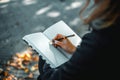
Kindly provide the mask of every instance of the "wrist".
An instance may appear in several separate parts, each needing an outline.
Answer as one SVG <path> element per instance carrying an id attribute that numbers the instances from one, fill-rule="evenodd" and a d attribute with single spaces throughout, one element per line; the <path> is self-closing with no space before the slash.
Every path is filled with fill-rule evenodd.
<path id="1" fill-rule="evenodd" d="M 70 52 L 68 53 L 72 54 L 76 51 L 76 47 L 74 46 L 73 45 L 70 49 Z"/>

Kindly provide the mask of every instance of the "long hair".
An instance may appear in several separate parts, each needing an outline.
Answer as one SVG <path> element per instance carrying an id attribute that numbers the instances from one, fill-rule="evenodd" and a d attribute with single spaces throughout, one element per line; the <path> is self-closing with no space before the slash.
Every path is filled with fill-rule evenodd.
<path id="1" fill-rule="evenodd" d="M 93 18 L 94 17 L 94 19 L 91 19 L 90 21 L 87 22 L 89 23 L 91 22 L 98 18 L 99 19 L 99 18 L 102 18 L 104 21 L 102 24 L 101 27 L 107 27 L 115 24 L 118 23 L 120 19 L 120 0 L 110 0 L 109 3 L 105 9 L 101 9 L 100 12 L 98 12 L 96 15 L 93 16 L 91 18 Z M 85 7 L 80 11 L 80 16 L 85 9 Z M 86 5 L 88 5 L 90 1 L 90 0 L 88 0 L 87 4 Z M 95 13 L 94 12 L 95 10 L 93 12 L 91 15 L 88 15 L 90 16 Z M 107 0 L 101 0 L 101 3 L 102 1 L 107 1 Z M 102 3 L 101 4 L 102 4 Z"/>
<path id="2" fill-rule="evenodd" d="M 104 17 L 106 20 L 106 22 L 102 25 L 107 26 L 113 25 L 117 23 L 118 23 L 118 22 L 120 19 L 120 0 L 111 0 L 109 6 L 108 4 L 108 9 L 105 11 L 103 16 L 101 17 Z"/>

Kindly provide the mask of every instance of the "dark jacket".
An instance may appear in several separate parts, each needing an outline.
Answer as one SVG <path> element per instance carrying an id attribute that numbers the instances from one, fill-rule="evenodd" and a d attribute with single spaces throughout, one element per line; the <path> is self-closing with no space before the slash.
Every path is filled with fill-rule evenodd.
<path id="1" fill-rule="evenodd" d="M 96 80 L 101 79 L 101 80 L 105 79 L 112 78 L 114 74 L 117 74 L 118 68 L 119 63 L 120 45 L 120 27 L 119 25 L 115 25 L 108 28 L 99 30 L 93 30 L 92 32 L 88 33 L 87 34 L 83 36 L 81 45 L 77 47 L 77 49 L 70 60 L 57 68 L 51 68 L 48 66 L 44 66 L 44 72 L 40 75 L 41 79 L 39 80 L 89 80 Z M 115 76 L 114 78 L 116 78 Z"/>

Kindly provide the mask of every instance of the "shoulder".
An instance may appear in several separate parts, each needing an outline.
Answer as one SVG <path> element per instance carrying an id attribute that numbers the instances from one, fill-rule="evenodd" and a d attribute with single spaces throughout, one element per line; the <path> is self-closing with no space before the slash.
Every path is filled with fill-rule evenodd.
<path id="1" fill-rule="evenodd" d="M 82 38 L 82 42 L 81 45 L 82 45 L 82 43 L 84 44 L 84 43 L 86 43 L 91 45 L 94 45 L 94 47 L 98 48 L 97 47 L 104 46 L 107 45 L 108 43 L 112 42 L 112 38 L 114 38 L 116 34 L 115 33 L 117 32 L 118 33 L 118 31 L 113 31 L 113 29 L 112 30 L 109 28 L 108 29 L 95 30 L 91 31 L 91 32 L 84 35 Z M 114 32 L 114 33 L 113 33 Z"/>
<path id="2" fill-rule="evenodd" d="M 101 36 L 100 34 L 99 36 L 99 34 L 95 32 L 93 32 L 85 34 L 82 38 L 82 42 L 81 43 L 77 48 L 71 60 L 76 60 L 77 59 L 81 61 L 87 61 L 88 62 L 93 59 L 94 56 L 95 58 L 97 52 L 98 53 L 100 50 L 101 46 L 100 46 L 102 41 Z"/>
<path id="3" fill-rule="evenodd" d="M 87 44 L 97 46 L 99 46 L 97 45 L 103 41 L 103 39 L 102 35 L 95 31 L 92 31 L 92 32 L 85 34 L 82 38 L 81 46 L 84 44 L 89 45 Z"/>
<path id="4" fill-rule="evenodd" d="M 78 56 L 81 57 L 82 60 L 83 58 L 87 60 L 88 58 L 92 58 L 96 56 L 96 52 L 97 54 L 102 48 L 102 46 L 106 45 L 106 43 L 102 37 L 103 36 L 96 32 L 93 32 L 85 34 L 82 38 L 82 42 L 81 43 L 77 48 L 75 53 L 74 54 L 77 58 Z"/>

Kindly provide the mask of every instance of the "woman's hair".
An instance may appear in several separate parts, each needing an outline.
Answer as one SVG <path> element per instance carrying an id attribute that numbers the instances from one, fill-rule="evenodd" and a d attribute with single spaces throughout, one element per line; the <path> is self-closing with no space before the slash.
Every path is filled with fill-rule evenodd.
<path id="1" fill-rule="evenodd" d="M 94 10 L 89 16 L 86 20 L 88 19 L 88 22 L 86 23 L 89 23 L 95 20 L 95 19 L 99 19 L 100 18 L 104 20 L 104 21 L 101 26 L 102 27 L 107 27 L 117 23 L 120 19 L 120 0 L 99 0 L 99 3 L 96 3 L 96 8 Z M 85 7 L 80 11 L 80 15 L 82 19 L 83 19 L 81 15 L 82 13 L 86 8 Z M 90 1 L 91 0 L 87 0 L 86 6 L 88 6 L 88 5 Z M 98 10 L 100 6 L 100 4 L 102 8 L 99 10 Z"/>
<path id="2" fill-rule="evenodd" d="M 110 0 L 110 4 L 108 6 L 107 10 L 103 13 L 104 15 L 103 16 L 105 19 L 106 20 L 105 25 L 109 26 L 115 24 L 116 24 L 116 21 L 117 23 L 120 19 L 120 0 Z"/>

